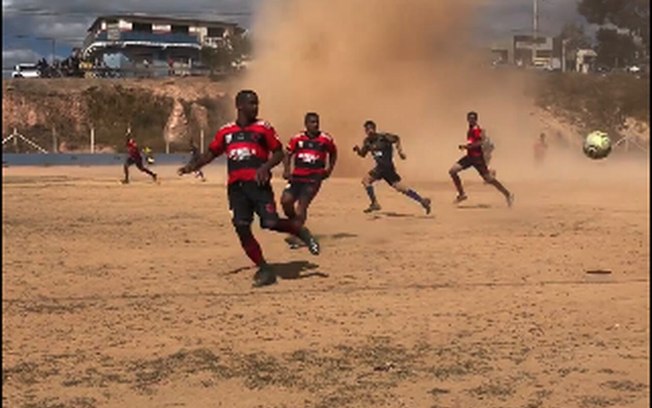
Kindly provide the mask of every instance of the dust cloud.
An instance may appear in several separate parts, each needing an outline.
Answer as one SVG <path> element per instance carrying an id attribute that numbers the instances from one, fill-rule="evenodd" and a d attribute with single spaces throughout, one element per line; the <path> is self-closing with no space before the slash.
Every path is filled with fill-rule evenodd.
<path id="1" fill-rule="evenodd" d="M 323 129 L 334 136 L 340 148 L 340 159 L 336 174 L 342 176 L 358 176 L 371 165 L 370 159 L 360 159 L 350 149 L 363 139 L 362 124 L 366 119 L 376 120 L 380 130 L 400 134 L 409 160 L 398 162 L 399 172 L 412 180 L 448 180 L 447 169 L 462 155 L 456 146 L 464 141 L 466 129 L 465 114 L 472 109 L 478 111 L 481 126 L 485 127 L 496 144 L 495 161 L 505 179 L 552 176 L 556 173 L 535 168 L 532 163 L 532 145 L 542 127 L 532 115 L 533 107 L 532 99 L 526 95 L 526 76 L 489 69 L 488 44 L 471 39 L 478 25 L 486 23 L 481 12 L 484 0 L 270 0 L 262 3 L 254 25 L 256 57 L 247 75 L 237 86 L 255 89 L 261 97 L 261 116 L 273 123 L 284 141 L 302 128 L 303 115 L 308 111 L 320 112 Z M 563 178 L 576 159 L 563 156 L 565 170 L 557 175 Z M 562 168 L 550 163 L 552 169 Z"/>

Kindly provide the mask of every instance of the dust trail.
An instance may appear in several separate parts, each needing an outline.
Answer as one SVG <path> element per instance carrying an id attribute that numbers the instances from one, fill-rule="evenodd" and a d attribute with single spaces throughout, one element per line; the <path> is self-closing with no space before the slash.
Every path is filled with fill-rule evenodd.
<path id="1" fill-rule="evenodd" d="M 459 139 L 460 125 L 463 133 L 463 118 L 468 106 L 464 103 L 473 87 L 465 73 L 478 64 L 469 48 L 472 23 L 471 6 L 478 1 L 382 0 L 357 1 L 343 0 L 326 1 L 279 0 L 266 3 L 255 25 L 258 55 L 250 74 L 243 85 L 258 89 L 262 99 L 262 114 L 272 120 L 285 138 L 301 128 L 303 114 L 309 110 L 320 111 L 324 129 L 334 134 L 344 151 L 340 175 L 369 164 L 355 159 L 349 148 L 362 138 L 361 125 L 365 119 L 372 118 L 378 121 L 379 127 L 402 135 L 411 158 L 426 147 L 438 150 L 428 144 L 436 138 L 433 124 L 440 133 L 450 117 L 457 116 L 455 140 Z"/>
<path id="2" fill-rule="evenodd" d="M 533 115 L 532 98 L 525 93 L 530 77 L 510 71 L 491 71 L 485 45 L 470 40 L 475 29 L 486 22 L 478 11 L 485 2 L 481 0 L 271 0 L 263 3 L 254 25 L 257 55 L 249 73 L 237 86 L 255 88 L 261 96 L 261 115 L 274 123 L 284 141 L 302 127 L 304 112 L 317 110 L 322 116 L 322 127 L 334 135 L 340 147 L 341 157 L 337 175 L 359 175 L 372 164 L 367 160 L 360 160 L 350 149 L 362 139 L 362 123 L 367 119 L 375 119 L 380 129 L 397 133 L 402 136 L 409 160 L 398 163 L 400 172 L 413 179 L 434 180 L 447 179 L 447 169 L 461 154 L 455 147 L 465 139 L 465 113 L 472 109 L 479 112 L 481 125 L 487 128 L 497 145 L 495 161 L 505 179 L 560 178 L 573 171 L 576 161 L 590 173 L 593 165 L 574 155 L 552 155 L 550 169 L 535 168 L 532 163 L 532 144 L 543 126 Z"/>

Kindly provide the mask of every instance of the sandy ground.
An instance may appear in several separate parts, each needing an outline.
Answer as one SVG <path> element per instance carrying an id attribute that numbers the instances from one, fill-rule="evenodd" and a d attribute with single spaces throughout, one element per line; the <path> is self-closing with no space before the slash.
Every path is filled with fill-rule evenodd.
<path id="1" fill-rule="evenodd" d="M 332 179 L 325 185 L 313 206 L 308 225 L 320 236 L 324 252 L 316 258 L 304 250 L 289 250 L 280 235 L 255 229 L 268 259 L 283 277 L 275 287 L 251 289 L 252 268 L 240 249 L 230 223 L 221 168 L 211 167 L 207 183 L 175 177 L 172 168 L 161 169 L 162 185 L 155 185 L 137 173 L 131 186 L 119 186 L 120 168 L 3 168 L 2 331 L 3 407 L 498 407 L 513 408 L 558 407 L 649 407 L 649 195 L 647 175 L 627 181 L 615 178 L 536 181 L 514 178 L 511 186 L 518 196 L 515 208 L 508 210 L 501 197 L 470 172 L 464 174 L 470 198 L 460 209 L 452 206 L 453 188 L 445 176 L 414 184 L 434 200 L 434 213 L 425 217 L 417 205 L 381 184 L 376 190 L 384 210 L 375 215 L 361 214 L 368 202 L 357 179 Z M 277 195 L 284 184 L 275 181 Z"/>

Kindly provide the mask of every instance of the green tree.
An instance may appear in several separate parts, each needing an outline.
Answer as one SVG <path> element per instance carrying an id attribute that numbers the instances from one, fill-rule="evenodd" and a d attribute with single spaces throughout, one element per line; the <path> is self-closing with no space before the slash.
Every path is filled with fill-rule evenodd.
<path id="1" fill-rule="evenodd" d="M 609 29 L 601 28 L 596 35 L 597 44 L 596 51 L 598 55 L 597 60 L 598 63 L 611 68 L 619 68 L 627 66 L 635 62 L 637 58 L 637 48 L 631 36 L 624 34 L 620 34 L 616 29 Z"/>
<path id="2" fill-rule="evenodd" d="M 578 4 L 578 12 L 590 23 L 600 25 L 611 24 L 621 28 L 625 28 L 629 29 L 631 33 L 640 37 L 647 48 L 649 45 L 649 38 L 650 0 L 580 0 Z"/>
<path id="3" fill-rule="evenodd" d="M 231 51 L 228 46 L 225 44 L 215 47 L 203 46 L 200 52 L 200 57 L 203 64 L 209 68 L 211 75 L 217 72 L 223 72 L 229 69 L 233 60 Z"/>
<path id="4" fill-rule="evenodd" d="M 591 39 L 586 33 L 583 25 L 573 23 L 569 23 L 564 25 L 561 32 L 559 37 L 564 40 L 567 40 L 566 50 L 570 52 L 573 52 L 579 49 L 591 48 Z"/>

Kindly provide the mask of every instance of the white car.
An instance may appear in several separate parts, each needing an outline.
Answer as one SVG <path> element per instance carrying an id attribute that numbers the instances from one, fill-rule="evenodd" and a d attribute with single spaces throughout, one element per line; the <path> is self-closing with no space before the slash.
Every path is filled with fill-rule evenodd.
<path id="1" fill-rule="evenodd" d="M 24 63 L 16 65 L 14 70 L 12 73 L 12 78 L 37 78 L 41 77 L 41 73 L 38 68 L 36 64 Z"/>

